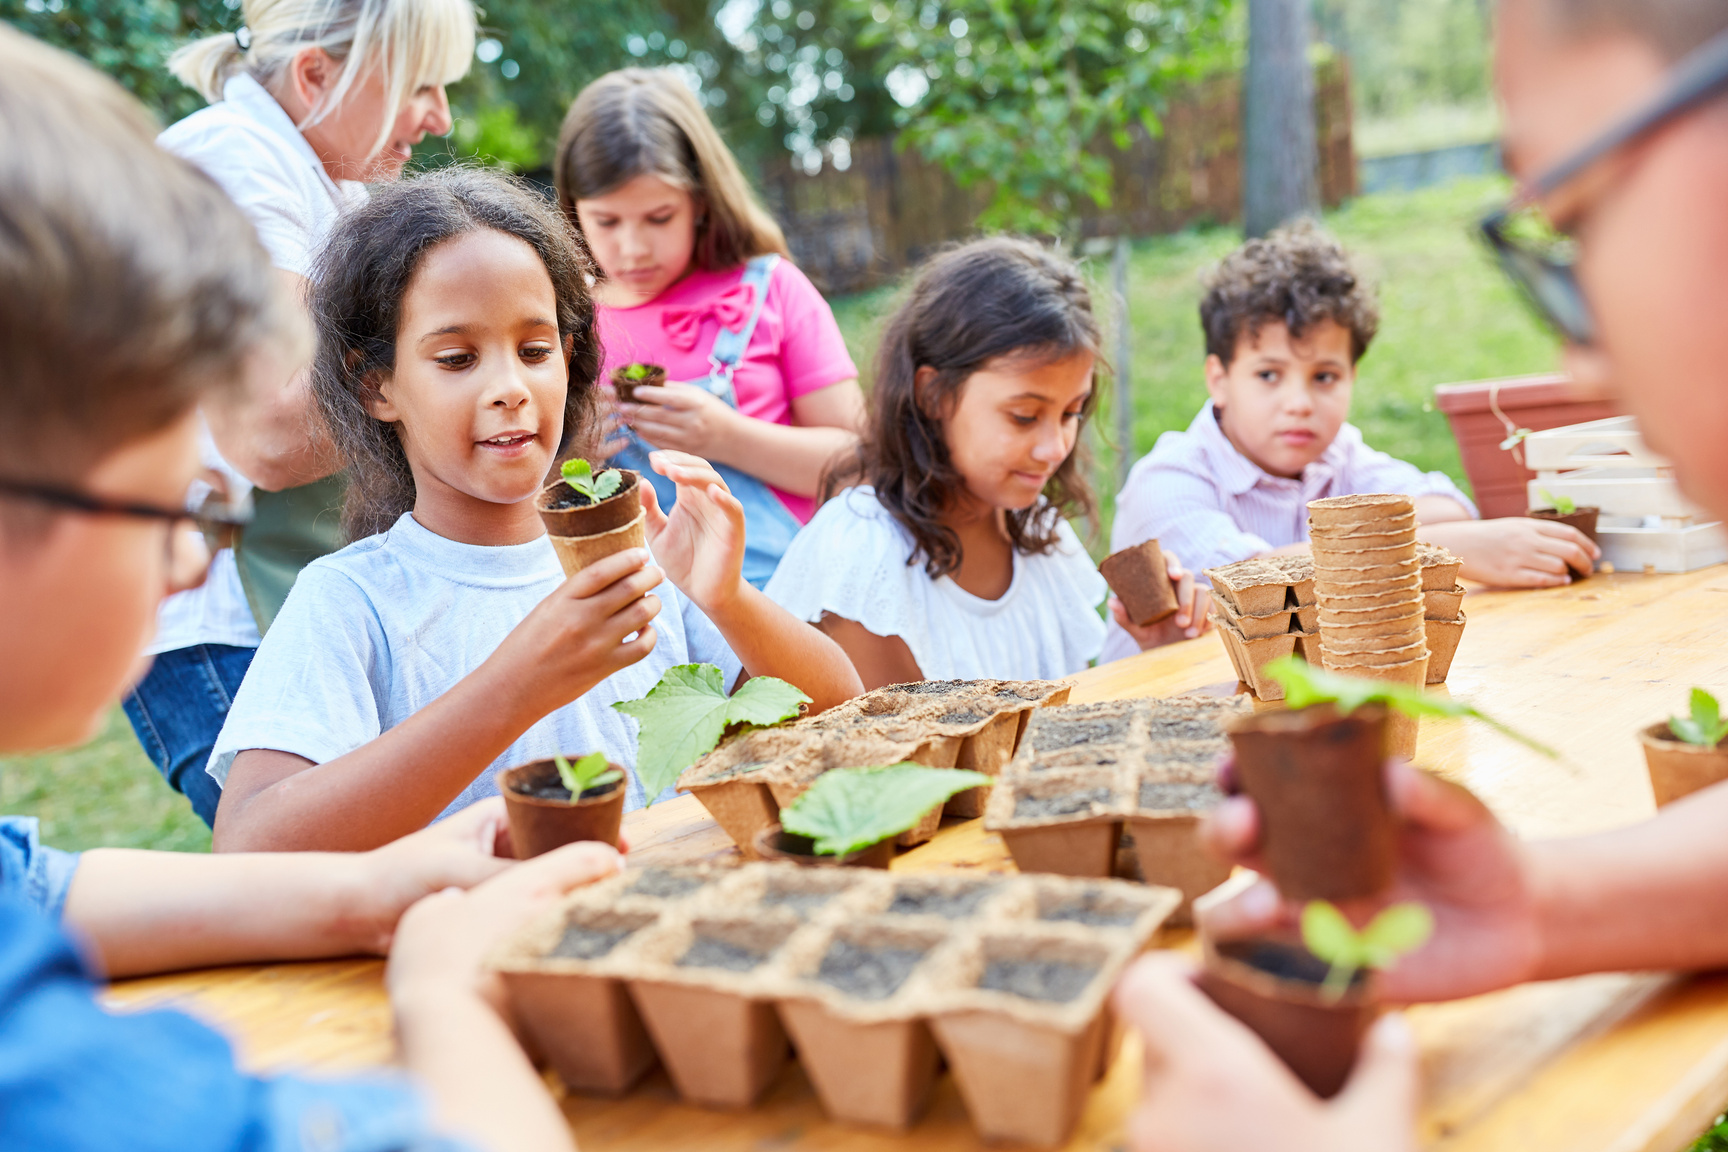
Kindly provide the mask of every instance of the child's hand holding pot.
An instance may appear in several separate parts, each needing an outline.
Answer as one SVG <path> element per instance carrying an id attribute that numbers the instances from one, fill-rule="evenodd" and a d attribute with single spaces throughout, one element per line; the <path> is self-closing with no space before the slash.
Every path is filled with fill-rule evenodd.
<path id="1" fill-rule="evenodd" d="M 640 488 L 647 518 L 645 528 L 647 542 L 670 580 L 711 618 L 721 615 L 745 586 L 742 575 L 746 528 L 744 510 L 717 471 L 706 461 L 682 452 L 658 451 L 649 456 L 653 467 L 677 485 L 677 501 L 669 514 L 660 511 L 653 486 L 645 483 Z"/>
<path id="2" fill-rule="evenodd" d="M 637 389 L 634 402 L 618 402 L 618 408 L 625 422 L 653 446 L 681 454 L 721 458 L 732 441 L 735 425 L 742 417 L 734 408 L 704 389 L 690 384 L 669 381 L 660 387 Z"/>

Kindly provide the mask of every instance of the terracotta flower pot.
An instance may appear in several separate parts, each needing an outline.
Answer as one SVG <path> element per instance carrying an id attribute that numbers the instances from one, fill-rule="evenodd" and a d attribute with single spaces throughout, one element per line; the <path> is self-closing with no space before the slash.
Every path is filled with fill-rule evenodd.
<path id="1" fill-rule="evenodd" d="M 1597 507 L 1580 507 L 1571 513 L 1563 514 L 1553 508 L 1533 510 L 1528 513 L 1528 517 L 1563 523 L 1580 531 L 1593 542 L 1598 542 L 1597 526 L 1601 509 Z M 1590 575 L 1593 569 L 1580 569 L 1569 564 L 1568 567 L 1574 578 L 1581 579 Z"/>
<path id="2" fill-rule="evenodd" d="M 1250 1027 L 1313 1092 L 1325 1099 L 1337 1094 L 1349 1078 L 1362 1038 L 1377 1013 L 1371 1003 L 1371 983 L 1363 974 L 1337 1003 L 1327 1003 L 1319 991 L 1328 967 L 1299 946 L 1270 940 L 1256 940 L 1214 944 L 1208 941 L 1199 985 L 1220 1007 Z"/>
<path id="3" fill-rule="evenodd" d="M 1100 563 L 1099 570 L 1121 601 L 1129 620 L 1139 627 L 1147 627 L 1174 615 L 1179 607 L 1174 586 L 1169 578 L 1158 540 L 1147 540 L 1139 545 L 1114 553 Z"/>
<path id="4" fill-rule="evenodd" d="M 635 402 L 635 390 L 640 387 L 658 387 L 664 385 L 666 378 L 666 370 L 658 365 L 643 365 L 647 370 L 647 374 L 638 380 L 625 375 L 631 364 L 612 370 L 610 381 L 618 400 L 625 402 Z"/>
<path id="5" fill-rule="evenodd" d="M 1639 733 L 1656 802 L 1659 807 L 1728 778 L 1728 742 L 1707 748 L 1685 742 L 1674 737 L 1666 720 L 1643 729 Z"/>
<path id="6" fill-rule="evenodd" d="M 1369 704 L 1344 717 L 1330 706 L 1258 713 L 1238 719 L 1230 727 L 1238 778 L 1260 811 L 1263 851 L 1273 881 L 1287 898 L 1299 901 L 1323 899 L 1335 901 L 1376 895 L 1389 887 L 1395 872 L 1397 827 L 1385 789 L 1383 768 L 1386 757 L 1386 710 Z"/>
<path id="7" fill-rule="evenodd" d="M 536 506 L 566 575 L 571 576 L 584 567 L 617 552 L 645 545 L 645 513 L 639 497 L 640 475 L 633 470 L 618 469 L 623 478 L 618 491 L 596 504 L 563 506 L 573 495 L 573 490 L 561 478 L 546 486 L 537 498 Z"/>
<path id="8" fill-rule="evenodd" d="M 568 843 L 585 840 L 601 841 L 617 847 L 628 775 L 619 765 L 608 764 L 622 775 L 609 784 L 587 790 L 573 801 L 563 786 L 553 761 L 546 758 L 499 772 L 497 777 L 498 787 L 505 800 L 513 845 L 519 859 L 537 856 Z"/>
<path id="9" fill-rule="evenodd" d="M 765 860 L 786 862 L 805 867 L 861 867 L 887 869 L 895 855 L 894 837 L 890 837 L 868 847 L 842 856 L 818 855 L 813 850 L 811 838 L 784 831 L 777 822 L 756 833 L 752 845 L 757 856 Z"/>

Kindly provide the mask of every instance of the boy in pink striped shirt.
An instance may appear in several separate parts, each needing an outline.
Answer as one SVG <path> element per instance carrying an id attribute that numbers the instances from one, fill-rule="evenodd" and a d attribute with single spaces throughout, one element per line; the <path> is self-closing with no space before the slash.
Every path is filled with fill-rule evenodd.
<path id="1" fill-rule="evenodd" d="M 1133 468 L 1117 502 L 1112 551 L 1155 537 L 1197 571 L 1257 556 L 1307 550 L 1307 503 L 1317 498 L 1368 492 L 1399 492 L 1415 498 L 1421 540 L 1448 547 L 1464 560 L 1464 577 L 1504 587 L 1543 587 L 1569 583 L 1568 564 L 1589 569 L 1601 553 L 1587 538 L 1567 525 L 1518 517 L 1481 521 L 1472 502 L 1441 472 L 1428 473 L 1369 447 L 1348 419 L 1357 364 L 1375 335 L 1379 314 L 1372 290 L 1359 279 L 1341 245 L 1307 222 L 1247 243 L 1226 258 L 1211 276 L 1200 308 L 1208 355 L 1205 366 L 1209 399 L 1185 432 L 1167 432 Z M 1128 656 L 1139 649 L 1115 624 L 1101 658 Z"/>

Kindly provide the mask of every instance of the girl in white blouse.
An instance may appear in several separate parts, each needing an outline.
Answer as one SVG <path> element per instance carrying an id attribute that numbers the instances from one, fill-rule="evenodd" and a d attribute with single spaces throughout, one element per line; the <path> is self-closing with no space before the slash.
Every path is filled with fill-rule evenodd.
<path id="1" fill-rule="evenodd" d="M 1096 404 L 1100 335 L 1085 285 L 1073 264 L 1030 242 L 994 237 L 961 246 L 930 261 L 883 334 L 864 442 L 855 459 L 830 479 L 829 488 L 852 484 L 826 503 L 793 542 L 766 588 L 769 597 L 834 638 L 848 653 L 867 688 L 928 678 L 1058 678 L 1084 669 L 1100 650 L 1106 629 L 1098 609 L 1108 589 L 1066 519 L 1096 513 L 1078 449 L 1081 424 Z M 1143 649 L 1200 634 L 1206 619 L 1191 576 L 1166 552 L 1182 608 L 1165 624 L 1130 631 Z"/>

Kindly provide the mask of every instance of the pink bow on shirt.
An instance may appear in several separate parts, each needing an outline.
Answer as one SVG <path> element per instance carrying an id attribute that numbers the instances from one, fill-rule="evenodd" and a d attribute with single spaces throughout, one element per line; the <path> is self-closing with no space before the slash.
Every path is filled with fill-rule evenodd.
<path id="1" fill-rule="evenodd" d="M 754 287 L 740 283 L 702 304 L 686 307 L 668 307 L 662 311 L 661 322 L 668 341 L 678 350 L 687 351 L 693 349 L 698 339 L 703 321 L 710 317 L 716 318 L 722 327 L 735 332 L 739 331 L 748 320 L 754 298 Z"/>

